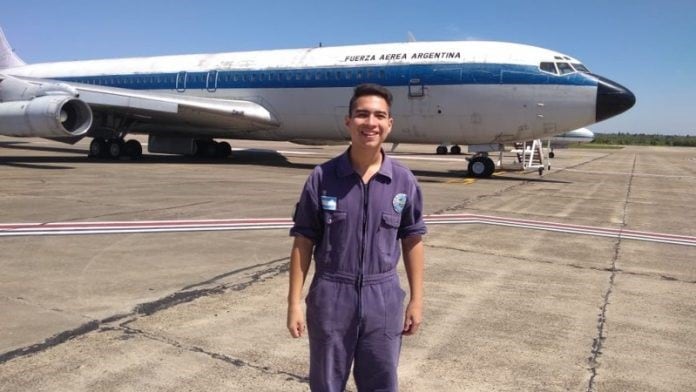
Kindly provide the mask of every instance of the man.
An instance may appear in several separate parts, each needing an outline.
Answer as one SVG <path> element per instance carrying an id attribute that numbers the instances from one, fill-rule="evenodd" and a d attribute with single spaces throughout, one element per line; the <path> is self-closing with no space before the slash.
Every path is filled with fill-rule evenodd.
<path id="1" fill-rule="evenodd" d="M 315 274 L 306 298 L 310 351 L 310 386 L 313 391 L 344 391 L 353 361 L 355 382 L 360 391 L 394 391 L 398 389 L 397 369 L 402 335 L 413 335 L 422 321 L 424 256 L 421 236 L 427 232 L 422 217 L 422 196 L 414 176 L 407 168 L 385 155 L 381 147 L 392 129 L 391 92 L 378 85 L 364 84 L 355 88 L 345 123 L 351 137 L 351 145 L 345 153 L 315 168 L 307 180 L 296 208 L 291 235 L 295 237 L 291 253 L 287 327 L 294 338 L 304 335 L 305 324 L 301 304 L 301 294 L 313 252 L 315 261 Z M 403 302 L 406 293 L 400 288 L 396 267 L 400 256 L 399 239 L 401 244 L 411 295 L 404 317 Z"/>

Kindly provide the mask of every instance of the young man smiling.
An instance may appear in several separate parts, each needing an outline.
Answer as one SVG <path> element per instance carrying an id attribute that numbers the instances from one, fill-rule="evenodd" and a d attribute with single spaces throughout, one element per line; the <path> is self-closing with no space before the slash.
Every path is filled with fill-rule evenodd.
<path id="1" fill-rule="evenodd" d="M 364 84 L 355 88 L 345 123 L 351 137 L 351 145 L 345 153 L 315 168 L 306 182 L 294 215 L 294 225 L 290 232 L 295 238 L 291 252 L 287 326 L 292 336 L 296 338 L 303 335 L 305 326 L 301 303 L 301 293 L 313 253 L 315 262 L 315 274 L 306 298 L 310 353 L 310 386 L 313 391 L 344 391 L 352 363 L 356 385 L 360 391 L 398 391 L 397 369 L 402 335 L 412 335 L 417 331 L 422 320 L 424 255 L 422 237 L 427 232 L 422 217 L 422 196 L 415 178 L 407 168 L 383 153 L 382 144 L 392 130 L 391 93 L 380 85 Z M 405 293 L 400 286 L 396 268 L 400 255 L 402 250 L 410 291 L 410 299 L 404 313 L 403 304 Z"/>

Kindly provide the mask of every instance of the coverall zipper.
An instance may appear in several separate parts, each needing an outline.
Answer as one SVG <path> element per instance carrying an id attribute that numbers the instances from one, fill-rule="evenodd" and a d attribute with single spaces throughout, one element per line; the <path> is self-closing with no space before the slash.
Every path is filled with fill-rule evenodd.
<path id="1" fill-rule="evenodd" d="M 358 277 L 356 282 L 358 299 L 358 316 L 360 320 L 363 318 L 363 312 L 362 295 L 364 271 L 365 254 L 366 250 L 367 226 L 368 222 L 367 218 L 368 212 L 369 186 L 371 179 L 370 179 L 367 184 L 360 182 L 363 190 L 363 201 L 362 228 L 361 247 L 361 251 L 358 269 Z"/>

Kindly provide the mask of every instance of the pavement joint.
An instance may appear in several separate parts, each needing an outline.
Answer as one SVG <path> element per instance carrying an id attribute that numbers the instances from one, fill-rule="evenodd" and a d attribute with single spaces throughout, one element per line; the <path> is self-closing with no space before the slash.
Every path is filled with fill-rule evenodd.
<path id="1" fill-rule="evenodd" d="M 183 208 L 195 207 L 198 206 L 212 203 L 213 201 L 209 200 L 205 201 L 180 205 L 174 205 L 165 207 L 122 212 L 109 213 L 86 217 L 76 217 L 71 219 L 67 219 L 66 222 L 73 221 L 83 221 L 89 219 L 99 219 L 107 217 L 116 216 L 120 216 L 124 215 L 129 216 L 133 216 L 137 214 L 166 211 L 169 210 L 177 210 Z M 77 200 L 81 203 L 89 204 L 88 201 Z M 44 223 L 50 223 L 49 221 Z"/>
<path id="2" fill-rule="evenodd" d="M 591 352 L 591 356 L 588 358 L 590 375 L 587 392 L 591 392 L 595 391 L 595 381 L 598 373 L 597 370 L 599 366 L 599 359 L 602 354 L 602 349 L 607 337 L 604 330 L 607 318 L 607 313 L 614 287 L 616 278 L 619 271 L 616 267 L 616 263 L 618 259 L 621 248 L 622 236 L 620 234 L 616 241 L 614 248 L 614 252 L 611 263 L 609 282 L 607 289 L 603 297 L 603 302 L 600 308 L 600 312 L 598 316 L 597 335 L 593 340 Z M 632 185 L 637 159 L 637 155 L 634 155 L 633 163 L 628 183 L 623 208 L 621 230 L 622 232 L 626 225 L 627 209 L 629 203 Z"/>
<path id="3" fill-rule="evenodd" d="M 433 215 L 439 215 L 455 211 L 459 211 L 467 208 L 467 206 L 477 201 L 492 197 L 500 196 L 509 191 L 515 188 L 523 187 L 532 181 L 527 180 L 520 183 L 509 186 L 503 189 L 490 194 L 485 194 L 479 195 L 473 198 L 464 200 L 463 202 L 453 205 L 447 207 L 436 211 L 431 214 Z"/>
<path id="4" fill-rule="evenodd" d="M 247 280 L 233 284 L 221 284 L 215 287 L 190 291 L 180 290 L 163 298 L 149 302 L 136 305 L 132 312 L 110 316 L 101 320 L 91 320 L 73 329 L 61 332 L 39 343 L 6 352 L 0 354 L 0 365 L 13 359 L 41 352 L 79 336 L 84 335 L 99 329 L 110 328 L 109 325 L 126 318 L 131 318 L 120 325 L 125 325 L 136 320 L 141 316 L 148 316 L 160 311 L 210 295 L 218 295 L 230 291 L 241 291 L 257 283 L 261 283 L 276 276 L 288 271 L 289 267 L 289 258 L 285 257 L 224 274 L 195 286 L 208 283 L 221 277 L 228 277 L 235 273 L 245 272 L 260 267 L 268 267 L 250 275 Z"/>
<path id="5" fill-rule="evenodd" d="M 267 375 L 283 375 L 288 377 L 285 381 L 295 381 L 304 384 L 310 383 L 308 377 L 280 370 L 274 370 L 270 367 L 252 363 L 239 358 L 235 358 L 228 355 L 207 350 L 198 346 L 188 345 L 174 339 L 158 334 L 154 334 L 138 328 L 134 328 L 128 324 L 136 320 L 130 320 L 120 325 L 116 330 L 129 334 L 133 334 L 187 351 L 206 355 L 216 360 L 219 360 L 239 368 L 247 367 L 258 371 Z"/>
<path id="6" fill-rule="evenodd" d="M 24 347 L 0 354 L 0 364 L 2 364 L 16 358 L 25 356 L 41 352 L 47 349 L 61 344 L 78 336 L 83 335 L 98 329 L 100 325 L 99 320 L 92 320 L 73 329 L 61 332 L 45 340 L 44 342 Z"/>

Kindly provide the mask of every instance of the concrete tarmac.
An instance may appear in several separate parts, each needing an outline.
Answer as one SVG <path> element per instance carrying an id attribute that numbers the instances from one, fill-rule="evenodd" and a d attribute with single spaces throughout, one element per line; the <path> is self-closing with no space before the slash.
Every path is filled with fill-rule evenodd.
<path id="1" fill-rule="evenodd" d="M 71 146 L 44 140 L 0 138 L 0 391 L 307 391 L 308 338 L 291 339 L 285 327 L 288 258 L 291 241 L 286 228 L 148 233 L 1 236 L 13 231 L 6 225 L 22 223 L 213 220 L 252 218 L 289 218 L 310 168 L 343 151 L 345 146 L 318 147 L 266 142 L 235 142 L 233 156 L 222 162 L 149 154 L 139 161 L 86 159 L 87 141 Z M 404 337 L 400 369 L 400 391 L 696 391 L 696 208 L 696 149 L 647 147 L 558 150 L 548 173 L 501 172 L 489 179 L 466 179 L 464 156 L 435 156 L 433 146 L 401 145 L 394 155 L 414 171 L 424 192 L 426 214 L 483 214 L 486 218 L 430 225 L 426 243 L 426 305 L 424 325 L 416 336 Z"/>

